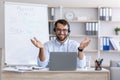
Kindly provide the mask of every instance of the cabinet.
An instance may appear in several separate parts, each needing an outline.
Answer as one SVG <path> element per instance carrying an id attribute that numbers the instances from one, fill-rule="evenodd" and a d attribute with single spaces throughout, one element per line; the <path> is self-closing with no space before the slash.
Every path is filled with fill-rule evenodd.
<path id="1" fill-rule="evenodd" d="M 49 6 L 48 8 L 49 30 L 50 35 L 50 39 L 53 39 L 54 35 L 54 32 L 52 30 L 54 26 L 54 22 L 58 19 L 67 19 L 70 24 L 71 33 L 70 34 L 70 38 L 75 40 L 79 42 L 80 42 L 85 38 L 87 37 L 91 39 L 91 41 L 90 45 L 86 48 L 85 49 L 85 54 L 88 55 L 92 56 L 92 63 L 91 63 L 94 67 L 94 60 L 99 57 L 104 58 L 103 65 L 104 66 L 109 66 L 109 62 L 111 59 L 115 59 L 118 58 L 119 53 L 118 52 L 120 51 L 112 50 L 106 50 L 108 51 L 101 50 L 101 38 L 106 37 L 115 37 L 119 38 L 119 36 L 116 36 L 114 32 L 114 29 L 115 27 L 120 25 L 120 19 L 119 15 L 120 13 L 120 9 L 115 7 L 102 7 L 86 6 Z M 110 8 L 112 13 L 109 15 L 112 15 L 112 18 L 109 20 L 100 20 L 101 8 Z M 90 31 L 88 30 L 87 29 L 87 25 L 88 23 L 91 31 L 92 33 L 94 30 L 97 31 L 97 34 L 86 34 L 86 31 Z M 114 57 L 108 58 L 108 57 L 112 55 Z M 96 28 L 97 23 L 97 29 L 93 29 Z"/>
<path id="2" fill-rule="evenodd" d="M 100 26 L 99 24 L 100 27 L 99 34 L 100 32 L 99 37 L 100 35 L 99 39 L 105 37 L 107 37 L 111 39 L 111 38 L 118 39 L 116 40 L 120 42 L 120 35 L 116 35 L 114 30 L 116 27 L 120 27 L 120 16 L 119 18 L 120 11 L 120 7 L 117 7 L 111 6 L 112 12 L 112 20 L 110 21 L 100 21 Z M 120 49 L 117 50 L 111 49 L 111 45 L 110 47 L 110 50 L 106 50 L 106 51 L 100 49 L 101 56 L 100 54 L 100 56 L 104 58 L 104 63 L 102 63 L 106 66 L 109 66 L 110 65 L 109 61 L 111 60 L 115 60 L 120 58 Z"/>

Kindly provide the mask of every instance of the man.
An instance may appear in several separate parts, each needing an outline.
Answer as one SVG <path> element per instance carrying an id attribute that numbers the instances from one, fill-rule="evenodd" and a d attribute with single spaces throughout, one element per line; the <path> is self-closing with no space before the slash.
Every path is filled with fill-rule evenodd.
<path id="1" fill-rule="evenodd" d="M 83 52 L 82 52 L 85 47 L 87 47 L 90 42 L 90 40 L 88 39 L 86 39 L 79 44 L 78 42 L 73 40 L 69 39 L 70 30 L 70 26 L 68 22 L 66 20 L 62 19 L 58 20 L 55 22 L 55 26 L 54 29 L 56 36 L 56 38 L 57 39 L 53 40 L 47 42 L 43 45 L 37 38 L 31 39 L 31 42 L 38 48 L 39 48 L 38 63 L 39 66 L 46 67 L 48 64 L 49 60 L 50 52 L 57 52 L 55 51 L 60 52 L 76 52 L 78 53 L 77 66 L 81 68 L 85 67 L 85 56 Z"/>

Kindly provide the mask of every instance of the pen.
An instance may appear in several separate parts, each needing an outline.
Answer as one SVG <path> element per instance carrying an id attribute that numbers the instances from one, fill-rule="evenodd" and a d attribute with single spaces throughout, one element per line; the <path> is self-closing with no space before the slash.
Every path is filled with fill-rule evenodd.
<path id="1" fill-rule="evenodd" d="M 45 68 L 43 67 L 32 67 L 33 70 L 39 70 Z"/>

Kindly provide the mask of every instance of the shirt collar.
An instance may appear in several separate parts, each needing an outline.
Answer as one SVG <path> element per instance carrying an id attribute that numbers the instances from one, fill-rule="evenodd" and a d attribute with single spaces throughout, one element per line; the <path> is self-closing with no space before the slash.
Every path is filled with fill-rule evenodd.
<path id="1" fill-rule="evenodd" d="M 58 41 L 57 42 L 57 38 L 55 41 L 56 45 L 61 46 L 61 45 L 66 45 L 68 43 L 69 39 L 68 39 L 62 44 Z"/>

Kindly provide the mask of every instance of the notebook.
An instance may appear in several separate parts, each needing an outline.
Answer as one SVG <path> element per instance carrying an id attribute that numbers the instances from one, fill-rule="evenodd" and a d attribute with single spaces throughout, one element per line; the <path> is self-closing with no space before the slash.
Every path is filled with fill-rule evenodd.
<path id="1" fill-rule="evenodd" d="M 51 52 L 50 55 L 49 68 L 50 71 L 63 71 L 76 70 L 77 64 L 77 52 Z"/>

